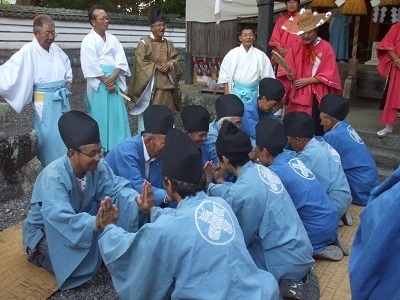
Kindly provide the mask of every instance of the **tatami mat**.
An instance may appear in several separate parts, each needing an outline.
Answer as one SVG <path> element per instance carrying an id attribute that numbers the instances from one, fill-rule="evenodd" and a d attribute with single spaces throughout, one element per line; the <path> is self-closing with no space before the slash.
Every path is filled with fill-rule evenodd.
<path id="1" fill-rule="evenodd" d="M 348 270 L 349 256 L 345 256 L 340 262 L 333 262 L 322 260 L 317 260 L 314 266 L 320 282 L 321 299 L 324 300 L 335 299 L 344 300 L 351 299 L 351 295 L 350 288 Z M 365 207 L 357 206 L 352 204 L 350 208 L 350 213 L 353 219 L 353 226 L 343 226 L 339 228 L 339 236 L 351 252 L 351 247 L 353 242 L 354 236 L 359 224 L 359 215 L 364 208 Z"/>
<path id="2" fill-rule="evenodd" d="M 22 225 L 21 223 L 0 232 L 0 299 L 45 299 L 49 297 L 58 290 L 57 284 L 54 276 L 50 274 L 43 269 L 35 266 L 27 261 L 27 255 L 23 253 L 22 244 Z M 346 300 L 351 298 L 349 282 L 348 269 L 349 255 L 341 261 L 337 262 L 332 262 L 321 260 L 316 261 L 315 267 L 320 283 L 321 299 L 325 300 L 332 299 Z M 344 243 L 350 250 L 354 236 L 359 224 L 359 215 L 363 208 L 359 206 L 351 205 L 350 212 L 353 218 L 354 226 L 342 226 L 339 230 L 339 234 Z"/>
<path id="3" fill-rule="evenodd" d="M 22 222 L 1 232 L 0 233 L 0 299 L 45 299 L 51 296 L 58 288 L 55 277 L 47 272 L 43 268 L 37 267 L 27 261 L 27 255 L 23 253 L 22 240 Z"/>

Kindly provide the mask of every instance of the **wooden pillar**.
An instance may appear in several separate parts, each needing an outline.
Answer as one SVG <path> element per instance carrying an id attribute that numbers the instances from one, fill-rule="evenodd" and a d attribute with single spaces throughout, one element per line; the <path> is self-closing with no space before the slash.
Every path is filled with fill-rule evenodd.
<path id="1" fill-rule="evenodd" d="M 349 60 L 349 67 L 347 76 L 345 80 L 344 88 L 343 93 L 343 97 L 344 97 L 350 100 L 355 100 L 357 96 L 357 89 L 356 85 L 357 71 L 358 59 L 352 59 L 354 58 L 350 59 Z"/>
<path id="2" fill-rule="evenodd" d="M 261 50 L 265 52 L 269 57 L 272 49 L 268 45 L 272 33 L 273 27 L 273 22 L 274 0 L 257 0 L 258 12 L 258 22 L 257 39 L 257 43 Z"/>

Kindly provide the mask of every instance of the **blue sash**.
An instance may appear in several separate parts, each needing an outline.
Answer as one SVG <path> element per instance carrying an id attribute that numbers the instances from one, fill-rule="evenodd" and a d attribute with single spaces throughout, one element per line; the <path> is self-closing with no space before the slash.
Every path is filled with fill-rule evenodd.
<path id="1" fill-rule="evenodd" d="M 258 97 L 258 92 L 259 82 L 257 81 L 254 82 L 249 84 L 245 84 L 237 81 L 233 81 L 233 94 L 234 94 L 240 98 L 243 103 L 245 103 L 253 99 Z"/>
<path id="2" fill-rule="evenodd" d="M 92 95 L 90 100 L 87 94 L 85 94 L 85 102 L 90 116 L 98 122 L 101 142 L 106 151 L 110 151 L 116 144 L 131 136 L 127 111 L 123 98 L 117 93 L 109 93 L 104 83 L 101 82 L 97 91 L 92 90 Z M 105 65 L 101 65 L 101 67 L 105 76 L 110 76 L 115 71 L 115 66 Z M 115 82 L 116 90 L 119 91 L 117 83 Z"/>
<path id="3" fill-rule="evenodd" d="M 70 105 L 68 97 L 72 94 L 66 87 L 66 80 L 61 80 L 52 82 L 34 85 L 34 92 L 45 92 L 43 106 L 42 117 L 41 119 L 34 108 L 34 128 L 38 135 L 38 147 L 37 156 L 44 167 L 56 159 L 64 155 L 68 151 L 60 136 L 58 128 L 58 121 L 62 114 L 70 110 Z M 35 104 L 32 102 L 33 108 Z"/>

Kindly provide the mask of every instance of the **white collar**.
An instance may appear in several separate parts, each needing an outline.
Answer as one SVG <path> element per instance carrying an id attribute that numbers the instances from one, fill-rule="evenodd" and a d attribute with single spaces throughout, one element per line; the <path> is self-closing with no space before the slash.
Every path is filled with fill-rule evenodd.
<path id="1" fill-rule="evenodd" d="M 146 162 L 149 162 L 151 159 L 148 153 L 146 146 L 144 142 L 143 136 L 142 135 L 142 140 L 144 152 L 144 158 Z"/>
<path id="2" fill-rule="evenodd" d="M 339 124 L 340 123 L 342 122 L 340 121 L 334 125 L 331 130 L 335 129 Z"/>
<path id="3" fill-rule="evenodd" d="M 150 37 L 151 39 L 155 39 L 154 36 L 153 32 L 152 34 L 151 32 Z M 164 36 L 163 38 L 162 36 L 162 40 L 165 40 Z"/>

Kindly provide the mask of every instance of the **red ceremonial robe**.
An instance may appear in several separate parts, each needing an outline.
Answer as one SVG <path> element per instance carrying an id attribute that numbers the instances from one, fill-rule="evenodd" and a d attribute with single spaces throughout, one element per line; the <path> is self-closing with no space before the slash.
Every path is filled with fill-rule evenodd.
<path id="1" fill-rule="evenodd" d="M 329 93 L 341 95 L 342 91 L 340 77 L 334 52 L 331 46 L 327 41 L 320 39 L 319 43 L 314 46 L 314 55 L 320 59 L 320 63 L 316 71 L 314 76 L 312 76 L 313 63 L 311 61 L 310 57 L 303 57 L 305 52 L 306 47 L 301 40 L 295 43 L 289 50 L 284 59 L 294 74 L 295 80 L 303 78 L 316 77 L 321 83 L 308 85 L 302 88 L 296 89 L 292 82 L 287 79 L 285 71 L 279 66 L 277 78 L 281 80 L 284 84 L 289 101 L 286 112 L 298 111 L 305 112 L 312 115 L 313 95 L 319 103 L 323 96 Z"/>
<path id="2" fill-rule="evenodd" d="M 286 14 L 286 15 L 279 17 L 275 24 L 269 43 L 269 46 L 273 47 L 280 46 L 285 49 L 289 49 L 296 41 L 300 40 L 299 36 L 295 34 L 292 34 L 282 29 L 283 24 L 290 18 L 291 14 Z"/>
<path id="3" fill-rule="evenodd" d="M 400 82 L 400 70 L 396 68 L 395 64 L 387 52 L 387 51 L 391 51 L 395 53 L 400 57 L 400 23 L 395 23 L 390 29 L 386 35 L 379 44 L 377 48 L 377 54 L 379 61 L 377 68 L 382 77 L 387 79 L 390 73 L 390 79 L 387 91 L 386 101 L 380 121 L 381 124 L 388 124 L 393 125 L 396 123 L 397 115 L 397 110 L 400 109 L 400 93 L 395 89 L 398 89 Z"/>

